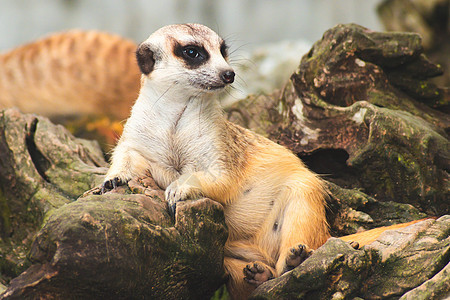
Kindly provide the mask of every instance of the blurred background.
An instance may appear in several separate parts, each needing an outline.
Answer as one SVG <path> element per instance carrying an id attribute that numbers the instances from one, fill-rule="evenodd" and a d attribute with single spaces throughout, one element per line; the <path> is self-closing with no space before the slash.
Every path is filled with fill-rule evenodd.
<path id="1" fill-rule="evenodd" d="M 0 0 L 0 52 L 50 33 L 74 28 L 102 30 L 118 34 L 136 41 L 141 41 L 147 38 L 150 33 L 165 25 L 174 23 L 197 22 L 208 26 L 230 40 L 235 47 L 244 46 L 249 49 L 261 43 L 269 43 L 285 40 L 302 40 L 311 43 L 320 38 L 325 30 L 339 23 L 354 22 L 377 31 L 382 28 L 376 14 L 376 6 L 381 0 L 286 0 L 282 1 L 272 0 L 168 0 L 160 1 L 138 0 L 41 0 L 37 1 L 21 0 Z"/>

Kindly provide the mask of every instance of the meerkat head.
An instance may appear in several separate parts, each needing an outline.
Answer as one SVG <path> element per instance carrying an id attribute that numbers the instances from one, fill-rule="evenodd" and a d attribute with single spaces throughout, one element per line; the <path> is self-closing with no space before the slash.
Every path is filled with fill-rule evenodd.
<path id="1" fill-rule="evenodd" d="M 163 88 L 172 89 L 185 93 L 198 94 L 221 90 L 226 86 L 234 82 L 235 73 L 228 63 L 228 57 L 227 46 L 224 40 L 208 27 L 198 24 L 178 24 L 166 26 L 156 31 L 145 41 L 139 45 L 136 54 L 138 64 L 143 76 L 143 84 L 148 81 Z"/>

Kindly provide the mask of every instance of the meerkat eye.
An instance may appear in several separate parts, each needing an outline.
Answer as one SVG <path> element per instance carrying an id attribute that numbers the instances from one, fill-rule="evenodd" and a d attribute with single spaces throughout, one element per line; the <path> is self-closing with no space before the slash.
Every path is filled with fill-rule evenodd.
<path id="1" fill-rule="evenodd" d="M 184 58 L 191 63 L 195 64 L 199 64 L 202 63 L 207 60 L 208 56 L 207 52 L 201 47 L 193 45 L 191 45 L 183 47 L 182 52 Z"/>
<path id="2" fill-rule="evenodd" d="M 183 49 L 183 54 L 193 59 L 195 59 L 199 57 L 200 55 L 199 51 L 193 47 L 185 47 L 187 48 Z"/>
<path id="3" fill-rule="evenodd" d="M 201 47 L 203 46 L 189 44 L 191 45 L 182 46 L 177 43 L 174 48 L 174 55 L 184 60 L 186 66 L 191 69 L 196 68 L 203 64 L 207 62 L 209 58 L 209 55 L 205 48 Z"/>

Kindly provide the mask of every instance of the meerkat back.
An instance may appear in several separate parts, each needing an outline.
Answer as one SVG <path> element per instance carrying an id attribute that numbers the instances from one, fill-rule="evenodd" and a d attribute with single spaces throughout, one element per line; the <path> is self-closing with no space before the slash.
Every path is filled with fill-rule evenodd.
<path id="1" fill-rule="evenodd" d="M 133 42 L 108 33 L 93 31 L 79 31 L 75 30 L 56 34 L 29 44 L 22 46 L 0 55 L 0 108 L 16 106 L 24 112 L 36 113 L 52 117 L 56 116 L 90 114 L 96 114 L 101 113 L 122 119 L 127 117 L 131 106 L 138 94 L 140 73 L 136 64 L 134 54 L 136 46 Z"/>

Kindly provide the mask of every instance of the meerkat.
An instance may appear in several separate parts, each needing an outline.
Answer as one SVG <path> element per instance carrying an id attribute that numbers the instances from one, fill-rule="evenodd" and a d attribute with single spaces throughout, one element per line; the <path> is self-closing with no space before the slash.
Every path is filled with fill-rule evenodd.
<path id="1" fill-rule="evenodd" d="M 164 189 L 170 212 L 175 213 L 177 202 L 202 196 L 215 200 L 223 205 L 229 236 L 225 246 L 224 268 L 229 276 L 228 289 L 234 299 L 245 299 L 258 285 L 295 267 L 314 249 L 322 245 L 329 237 L 328 227 L 325 214 L 325 202 L 326 192 L 322 180 L 307 168 L 295 154 L 280 145 L 226 120 L 215 94 L 234 82 L 235 74 L 228 61 L 227 43 L 208 27 L 197 24 L 163 26 L 137 47 L 136 54 L 138 65 L 142 73 L 140 92 L 124 128 L 123 133 L 112 154 L 111 165 L 102 186 L 103 193 L 136 177 L 143 176 L 148 170 L 159 186 Z"/>
<path id="2" fill-rule="evenodd" d="M 129 111 L 139 92 L 139 79 L 141 74 L 135 62 L 135 55 L 136 43 L 113 34 L 96 31 L 88 31 L 72 30 L 67 32 L 57 33 L 1 54 L 0 55 L 0 108 L 16 106 L 23 112 L 41 114 L 52 118 L 68 116 L 76 116 L 90 114 L 95 115 L 101 113 L 121 120 L 129 117 Z"/>

